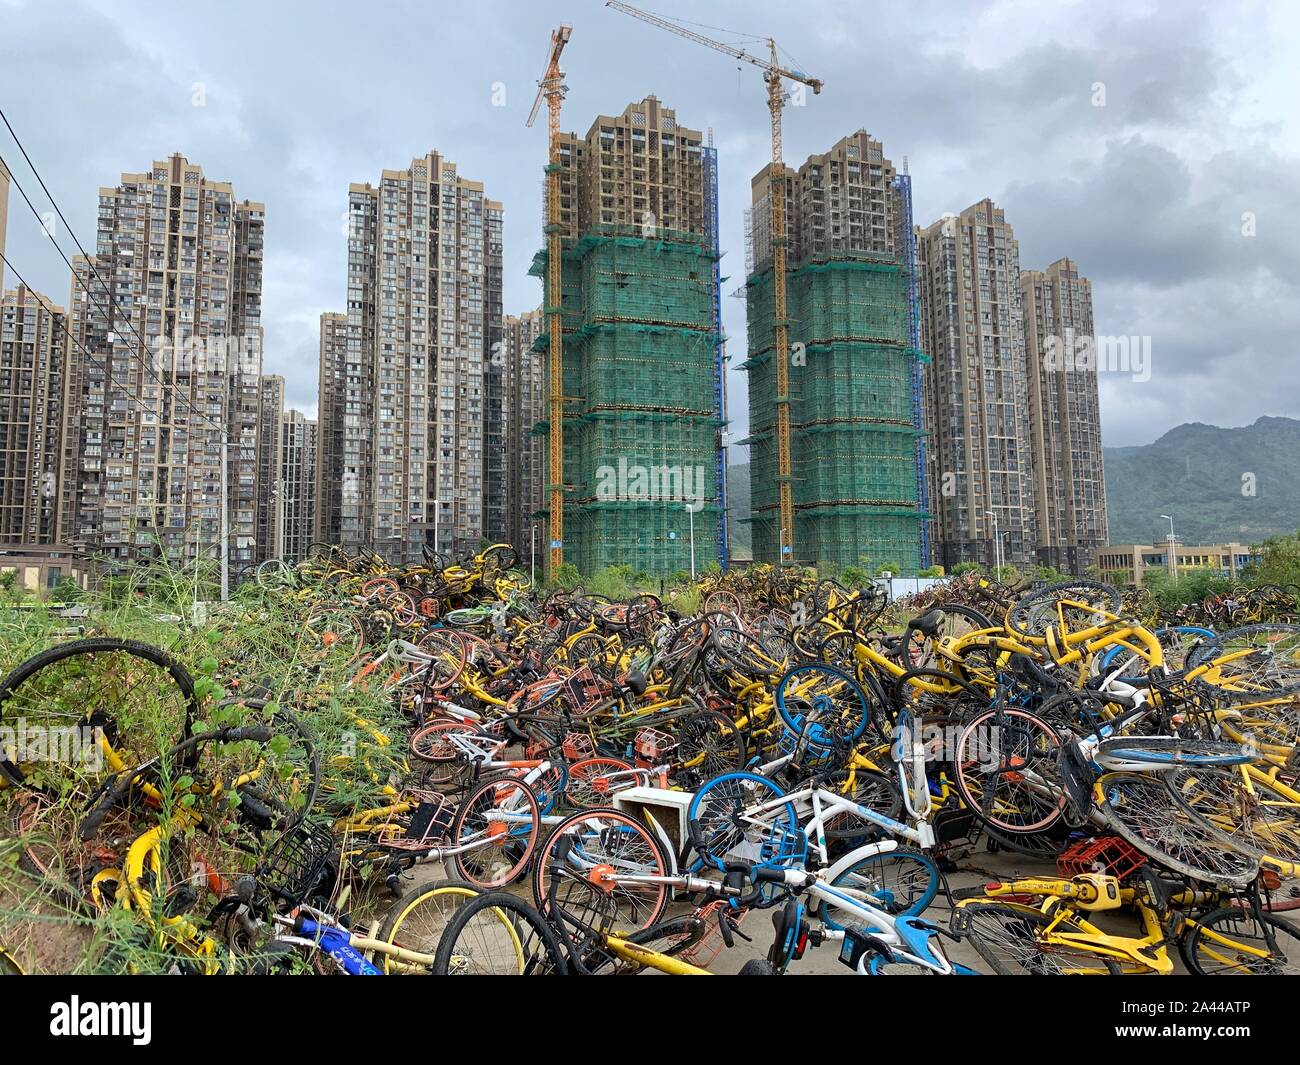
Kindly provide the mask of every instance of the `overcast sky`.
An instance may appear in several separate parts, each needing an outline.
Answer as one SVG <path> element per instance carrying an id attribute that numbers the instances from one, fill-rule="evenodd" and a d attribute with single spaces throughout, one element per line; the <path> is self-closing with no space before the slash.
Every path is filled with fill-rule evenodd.
<path id="1" fill-rule="evenodd" d="M 1263 414 L 1300 416 L 1300 63 L 1300 4 L 1231 2 L 885 2 L 647 0 L 655 11 L 749 34 L 772 34 L 798 65 L 826 81 L 824 93 L 785 113 L 785 159 L 793 165 L 859 127 L 880 138 L 896 166 L 907 156 L 921 225 L 989 195 L 1007 210 L 1027 270 L 1069 254 L 1093 282 L 1097 333 L 1152 337 L 1151 380 L 1102 376 L 1102 429 L 1106 445 L 1145 443 L 1183 421 L 1243 425 Z M 688 127 L 713 128 L 720 160 L 724 293 L 743 283 L 743 219 L 752 174 L 771 157 L 760 71 L 603 7 L 599 1 L 233 2 L 198 4 L 0 0 L 0 103 L 84 245 L 92 247 L 97 189 L 178 150 L 268 209 L 265 287 L 266 370 L 287 376 L 289 404 L 313 413 L 317 400 L 318 315 L 345 308 L 346 189 L 436 148 L 505 205 L 505 311 L 518 313 L 541 303 L 540 282 L 525 273 L 540 238 L 545 119 L 525 129 L 553 25 L 571 23 L 564 127 L 585 133 L 593 117 L 656 93 Z M 15 191 L 11 195 L 8 255 L 35 286 L 66 304 L 68 272 Z M 744 304 L 728 297 L 723 308 L 734 365 L 744 359 Z M 30 193 L 36 185 L 2 127 L 0 152 Z M 746 406 L 744 374 L 731 373 L 731 417 L 743 433 Z"/>

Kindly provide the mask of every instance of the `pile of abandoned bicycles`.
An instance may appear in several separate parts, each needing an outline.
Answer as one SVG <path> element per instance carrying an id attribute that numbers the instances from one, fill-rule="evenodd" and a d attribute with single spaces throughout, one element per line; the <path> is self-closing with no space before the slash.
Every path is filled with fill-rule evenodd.
<path id="1" fill-rule="evenodd" d="M 320 547 L 304 563 L 263 565 L 240 593 L 245 627 L 268 615 L 292 618 L 278 660 L 241 648 L 239 618 L 215 618 L 200 658 L 108 636 L 59 643 L 15 667 L 0 684 L 0 863 L 1 910 L 31 909 L 28 933 L 53 912 L 86 931 L 79 964 L 110 972 L 325 972 L 409 974 L 707 973 L 739 939 L 752 942 L 742 974 L 796 973 L 808 949 L 826 945 L 854 973 L 1283 973 L 1300 969 L 1300 933 L 1284 913 L 1300 904 L 1300 625 L 1147 627 L 1131 615 L 1115 588 L 1082 579 L 1030 590 L 993 586 L 890 625 L 881 593 L 763 566 L 703 578 L 685 615 L 654 593 L 613 601 L 580 589 L 536 591 L 509 546 L 497 544 L 470 558 L 396 567 L 376 556 Z M 949 883 L 991 851 L 1035 872 L 958 888 Z M 21 919 L 0 925 L 0 971 L 43 967 L 12 943 Z"/>

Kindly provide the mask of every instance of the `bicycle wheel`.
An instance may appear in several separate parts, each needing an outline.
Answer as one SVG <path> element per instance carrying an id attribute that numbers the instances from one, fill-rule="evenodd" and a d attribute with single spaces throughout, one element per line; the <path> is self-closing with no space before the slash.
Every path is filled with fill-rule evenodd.
<path id="1" fill-rule="evenodd" d="M 1067 914 L 1049 916 L 1030 905 L 998 901 L 963 904 L 953 915 L 954 931 L 973 947 L 983 960 L 999 975 L 1120 975 L 1121 967 L 1116 961 L 1090 952 L 1086 947 L 1060 943 L 1054 940 L 1053 933 L 1088 934 L 1078 920 Z"/>
<path id="2" fill-rule="evenodd" d="M 309 666 L 323 666 L 328 662 L 339 664 L 347 662 L 363 650 L 366 642 L 365 629 L 361 621 L 350 608 L 321 604 L 312 607 L 304 620 L 297 642 L 296 659 Z"/>
<path id="3" fill-rule="evenodd" d="M 269 727 L 273 735 L 266 741 L 245 740 L 201 747 L 197 773 L 220 777 L 235 806 L 238 823 L 256 834 L 287 832 L 301 823 L 312 809 L 318 793 L 320 778 L 319 760 L 311 734 L 298 716 L 277 703 L 262 698 L 223 702 L 217 707 L 227 715 L 237 715 L 240 728 L 248 729 L 262 724 Z M 226 717 L 234 725 L 234 717 Z"/>
<path id="4" fill-rule="evenodd" d="M 1240 771 L 1232 771 L 1179 768 L 1169 774 L 1169 788 L 1179 806 L 1201 820 L 1212 834 L 1225 843 L 1261 858 L 1271 858 L 1294 865 L 1300 864 L 1300 804 L 1295 795 L 1261 776 L 1244 777 Z"/>
<path id="5" fill-rule="evenodd" d="M 940 885 L 940 874 L 936 863 L 927 855 L 911 849 L 898 849 L 863 857 L 835 877 L 830 884 L 837 892 L 895 916 L 920 914 L 934 901 Z M 869 930 L 872 926 L 851 908 L 838 906 L 830 900 L 823 900 L 820 905 L 820 915 L 827 926 L 837 929 L 847 928 Z"/>
<path id="6" fill-rule="evenodd" d="M 746 764 L 747 752 L 744 735 L 731 718 L 720 712 L 701 710 L 683 718 L 677 724 L 676 736 L 678 744 L 675 754 L 678 777 L 686 770 L 694 782 L 705 780 L 726 772 L 740 769 Z"/>
<path id="7" fill-rule="evenodd" d="M 704 861 L 721 870 L 729 860 L 762 860 L 767 856 L 765 850 L 797 830 L 798 824 L 793 803 L 780 803 L 760 814 L 746 812 L 785 794 L 780 787 L 766 778 L 749 772 L 736 772 L 716 777 L 697 791 L 688 808 L 688 830 L 693 847 Z"/>
<path id="8" fill-rule="evenodd" d="M 463 903 L 448 923 L 439 942 L 433 969 L 434 975 L 562 975 L 568 970 L 557 937 L 545 919 L 536 909 L 514 895 L 502 891 L 480 895 Z"/>
<path id="9" fill-rule="evenodd" d="M 418 648 L 432 659 L 427 665 L 418 664 L 412 668 L 420 671 L 426 697 L 446 690 L 452 687 L 460 677 L 466 665 L 468 657 L 468 646 L 457 631 L 445 629 L 434 629 L 420 638 Z"/>
<path id="10" fill-rule="evenodd" d="M 442 936 L 451 918 L 462 904 L 480 895 L 480 889 L 464 881 L 446 880 L 418 886 L 410 890 L 390 908 L 377 936 L 380 941 L 421 953 L 435 955 Z M 378 962 L 387 975 L 417 975 L 417 970 L 386 955 L 381 955 Z"/>
<path id="11" fill-rule="evenodd" d="M 605 757 L 593 757 L 572 763 L 568 768 L 568 778 L 564 791 L 564 799 L 571 806 L 579 808 L 595 807 L 607 803 L 614 793 L 638 785 L 639 780 L 631 764 L 617 759 Z"/>
<path id="12" fill-rule="evenodd" d="M 828 787 L 844 795 L 857 804 L 896 821 L 903 816 L 903 798 L 894 778 L 873 770 L 859 768 L 854 770 L 852 789 L 848 788 L 848 773 L 834 777 Z M 845 851 L 879 837 L 883 833 L 879 825 L 849 810 L 827 817 L 822 826 L 825 837 L 835 852 Z"/>
<path id="13" fill-rule="evenodd" d="M 1260 624 L 1231 629 L 1198 650 L 1192 660 L 1198 684 L 1219 698 L 1226 696 L 1243 700 L 1300 694 L 1300 625 Z"/>
<path id="14" fill-rule="evenodd" d="M 452 740 L 452 736 L 479 737 L 488 737 L 476 724 L 443 718 L 437 719 L 414 732 L 411 736 L 409 743 L 411 753 L 415 758 L 431 767 L 427 772 L 426 778 L 431 787 L 446 787 L 472 771 L 473 767 L 469 758 Z"/>
<path id="15" fill-rule="evenodd" d="M 802 665 L 786 671 L 776 686 L 775 701 L 779 715 L 788 728 L 797 735 L 806 736 L 810 746 L 826 750 L 837 746 L 849 747 L 860 737 L 872 721 L 872 709 L 863 690 L 851 676 L 827 665 Z"/>
<path id="16" fill-rule="evenodd" d="M 1089 628 L 1107 621 L 1107 615 L 1117 615 L 1122 605 L 1121 595 L 1114 587 L 1101 582 L 1086 580 L 1074 580 L 1051 584 L 1018 598 L 1007 614 L 1007 628 L 1020 637 L 1042 640 L 1049 628 L 1069 632 Z"/>
<path id="17" fill-rule="evenodd" d="M 1050 828 L 1066 813 L 1067 801 L 1057 766 L 1061 737 L 1047 722 L 1023 709 L 996 708 L 972 718 L 959 735 L 953 753 L 957 789 L 965 805 L 983 822 L 1007 834 L 1040 833 Z"/>
<path id="18" fill-rule="evenodd" d="M 59 744 L 57 759 L 44 752 L 39 760 L 25 761 L 22 752 L 0 750 L 0 777 L 64 794 L 77 786 L 97 779 L 104 773 L 138 765 L 190 735 L 191 724 L 198 711 L 193 680 L 185 668 L 157 647 L 134 641 L 109 638 L 93 638 L 61 644 L 25 660 L 0 682 L 0 723 L 23 735 L 37 733 Z"/>
<path id="19" fill-rule="evenodd" d="M 508 777 L 488 778 L 468 792 L 458 809 L 449 834 L 450 843 L 457 849 L 451 860 L 449 872 L 454 869 L 455 876 L 482 889 L 501 887 L 520 878 L 526 870 L 538 840 L 541 816 L 538 800 L 532 789 L 521 780 Z"/>
<path id="20" fill-rule="evenodd" d="M 1300 975 L 1300 930 L 1290 923 L 1267 912 L 1256 913 L 1245 907 L 1227 907 L 1215 911 L 1194 922 L 1180 941 L 1180 951 L 1189 970 L 1197 975 Z"/>
<path id="21" fill-rule="evenodd" d="M 612 810 L 586 810 L 573 815 L 556 826 L 534 864 L 532 880 L 534 902 L 543 913 L 548 912 L 550 895 L 553 889 L 558 906 L 565 911 L 606 913 L 613 929 L 633 930 L 647 929 L 660 919 L 669 899 L 665 884 L 613 884 L 599 880 L 600 872 L 662 877 L 669 875 L 669 863 L 663 848 L 642 822 Z M 598 895 L 606 896 L 597 908 L 593 902 Z M 562 861 L 557 857 L 563 848 L 565 855 Z"/>
<path id="22" fill-rule="evenodd" d="M 1243 887 L 1255 879 L 1259 870 L 1258 860 L 1217 837 L 1204 820 L 1179 805 L 1164 775 L 1116 772 L 1107 774 L 1099 779 L 1094 789 L 1100 813 L 1114 831 L 1156 863 L 1197 881 L 1231 887 Z"/>

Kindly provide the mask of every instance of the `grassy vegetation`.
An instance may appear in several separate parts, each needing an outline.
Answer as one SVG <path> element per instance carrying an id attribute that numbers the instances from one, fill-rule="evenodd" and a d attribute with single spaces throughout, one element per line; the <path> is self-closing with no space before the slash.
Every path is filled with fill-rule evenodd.
<path id="1" fill-rule="evenodd" d="M 195 577 L 155 564 L 73 598 L 87 613 L 74 622 L 60 616 L 60 607 L 37 600 L 21 601 L 11 594 L 0 605 L 0 665 L 7 672 L 38 651 L 82 635 L 108 635 L 138 640 L 164 649 L 195 678 L 199 704 L 195 732 L 247 722 L 252 714 L 287 709 L 308 725 L 322 772 L 317 808 L 325 818 L 385 803 L 387 788 L 405 776 L 405 724 L 390 695 L 378 688 L 348 683 L 356 667 L 351 650 L 322 654 L 300 638 L 313 599 L 308 593 L 264 592 L 252 584 L 239 588 L 230 602 L 195 608 Z M 88 771 L 39 778 L 63 797 L 20 839 L 15 838 L 16 788 L 0 793 L 0 942 L 29 968 L 45 972 L 163 972 L 175 963 L 175 954 L 140 921 L 111 903 L 98 913 L 50 890 L 20 866 L 24 847 L 51 845 L 64 808 L 82 810 L 96 782 Z M 253 868 L 259 855 L 244 851 L 248 839 L 234 840 L 234 817 L 222 824 L 220 815 L 239 803 L 234 795 L 204 815 L 220 829 L 170 828 L 163 848 L 183 857 L 196 847 L 224 877 Z M 159 769 L 162 809 L 131 809 L 132 835 L 153 824 L 170 824 L 171 805 L 194 805 L 189 779 Z M 127 734 L 146 734 L 159 750 L 178 738 L 176 721 L 122 720 L 116 722 Z M 241 755 L 238 743 L 205 749 L 205 770 L 215 779 Z M 275 695 L 266 711 L 253 710 L 245 696 L 264 687 Z M 130 712 L 144 718 L 159 709 L 153 702 L 136 700 Z M 0 723 L 11 723 L 0 706 Z"/>

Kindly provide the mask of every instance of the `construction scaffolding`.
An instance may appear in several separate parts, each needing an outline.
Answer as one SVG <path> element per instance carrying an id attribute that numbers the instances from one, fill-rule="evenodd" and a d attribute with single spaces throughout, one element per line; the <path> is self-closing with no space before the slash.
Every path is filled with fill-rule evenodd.
<path id="1" fill-rule="evenodd" d="M 709 143 L 703 150 L 705 172 L 707 225 L 714 256 L 713 277 L 714 322 L 717 341 L 715 358 L 714 389 L 715 406 L 719 422 L 717 443 L 717 474 L 721 516 L 718 525 L 718 559 L 724 571 L 728 568 L 730 555 L 729 504 L 727 476 L 728 453 L 726 444 L 727 406 L 725 368 L 725 339 L 722 326 L 720 260 L 721 262 L 717 152 L 712 143 L 712 129 L 709 130 Z"/>
<path id="2" fill-rule="evenodd" d="M 900 210 L 900 248 L 903 266 L 908 272 L 909 299 L 911 306 L 910 344 L 914 349 L 921 350 L 920 303 L 916 235 L 913 219 L 911 179 L 904 159 L 904 173 L 896 174 L 892 183 L 898 195 Z M 928 569 L 932 561 L 930 541 L 930 520 L 928 514 L 928 485 L 926 473 L 926 438 L 924 432 L 916 436 L 915 460 L 920 509 L 923 515 L 920 532 L 920 566 Z M 922 359 L 918 358 L 913 365 L 913 420 L 917 427 L 924 427 L 922 383 Z"/>
<path id="3" fill-rule="evenodd" d="M 721 427 L 717 381 L 720 341 L 716 303 L 717 253 L 707 238 L 677 231 L 598 224 L 564 249 L 562 256 L 563 381 L 566 559 L 587 575 L 615 563 L 662 576 L 691 570 L 693 530 L 696 569 L 721 558 L 723 508 L 717 452 Z M 537 253 L 532 272 L 545 276 L 547 253 Z M 541 335 L 535 347 L 549 362 L 549 337 Z M 538 432 L 549 432 L 549 423 L 538 423 Z"/>
<path id="4" fill-rule="evenodd" d="M 917 386 L 919 360 L 913 270 L 898 256 L 859 252 L 799 263 L 789 271 L 790 359 L 789 387 L 793 444 L 794 541 L 800 563 L 858 564 L 861 559 L 915 573 L 923 557 L 923 512 L 918 461 L 921 433 Z M 775 434 L 777 408 L 771 260 L 748 279 L 746 290 L 750 358 L 742 367 L 749 373 L 751 477 L 755 559 L 776 561 L 781 543 Z"/>

